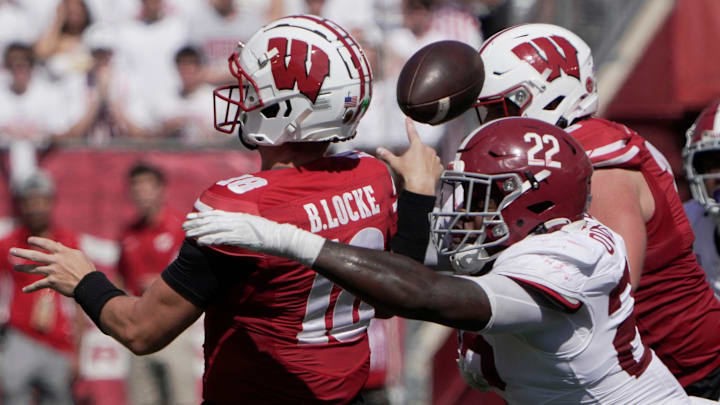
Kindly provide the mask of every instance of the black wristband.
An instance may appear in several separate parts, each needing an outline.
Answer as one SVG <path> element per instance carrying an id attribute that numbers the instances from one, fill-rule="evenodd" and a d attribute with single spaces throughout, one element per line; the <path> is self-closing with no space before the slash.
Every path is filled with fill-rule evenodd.
<path id="1" fill-rule="evenodd" d="M 398 198 L 398 229 L 391 242 L 391 247 L 392 251 L 409 257 L 421 263 L 424 261 L 425 254 L 430 237 L 430 228 L 428 215 L 433 209 L 436 197 L 414 193 L 406 190 L 402 190 Z"/>
<path id="2" fill-rule="evenodd" d="M 419 194 L 403 189 L 400 193 L 398 197 L 398 202 L 399 206 L 420 210 L 426 214 L 433 210 L 436 199 L 436 195 L 431 195 Z"/>
<path id="3" fill-rule="evenodd" d="M 105 274 L 99 271 L 93 271 L 82 278 L 75 288 L 73 293 L 75 301 L 81 306 L 84 311 L 104 334 L 105 332 L 100 324 L 100 316 L 102 309 L 108 300 L 117 296 L 126 295 L 123 291 L 119 289 L 108 280 Z"/>

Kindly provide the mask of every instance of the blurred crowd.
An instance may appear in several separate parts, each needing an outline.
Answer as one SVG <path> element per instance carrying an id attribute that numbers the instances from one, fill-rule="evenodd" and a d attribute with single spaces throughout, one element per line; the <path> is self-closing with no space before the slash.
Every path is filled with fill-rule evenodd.
<path id="1" fill-rule="evenodd" d="M 500 0 L 385 0 L 352 2 L 352 12 L 348 12 L 348 0 L 122 0 L 109 2 L 98 0 L 0 0 L 0 53 L 3 59 L 0 74 L 0 139 L 4 145 L 18 139 L 29 140 L 40 146 L 59 140 L 73 140 L 102 145 L 121 139 L 174 139 L 192 145 L 223 142 L 213 128 L 211 93 L 213 87 L 232 81 L 227 69 L 227 59 L 237 46 L 265 23 L 282 15 L 309 13 L 324 16 L 349 29 L 368 53 L 375 77 L 375 91 L 369 115 L 360 131 L 363 135 L 353 147 L 374 146 L 381 135 L 386 140 L 389 131 L 403 143 L 403 129 L 394 95 L 394 81 L 404 61 L 421 46 L 442 39 L 457 39 L 478 47 L 483 38 L 480 17 L 489 15 L 504 2 Z M 439 128 L 428 127 L 420 129 L 427 142 L 438 145 L 443 134 Z"/>

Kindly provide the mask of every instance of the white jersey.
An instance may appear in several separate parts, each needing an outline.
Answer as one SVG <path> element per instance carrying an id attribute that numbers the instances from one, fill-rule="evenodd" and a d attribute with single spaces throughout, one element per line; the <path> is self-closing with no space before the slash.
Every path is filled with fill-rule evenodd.
<path id="1" fill-rule="evenodd" d="M 460 331 L 459 364 L 466 380 L 477 388 L 483 385 L 496 391 L 510 404 L 653 404 L 688 404 L 689 400 L 680 385 L 650 349 L 644 346 L 636 329 L 625 245 L 621 237 L 590 216 L 551 233 L 530 236 L 510 247 L 500 254 L 488 276 L 467 277 L 488 291 L 493 314 L 487 326 L 477 333 Z"/>

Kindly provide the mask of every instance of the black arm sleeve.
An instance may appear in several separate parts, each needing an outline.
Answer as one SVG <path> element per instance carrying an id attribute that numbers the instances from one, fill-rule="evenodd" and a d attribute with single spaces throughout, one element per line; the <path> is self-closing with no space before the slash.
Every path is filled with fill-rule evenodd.
<path id="1" fill-rule="evenodd" d="M 401 254 L 422 263 L 424 262 L 426 252 L 430 236 L 430 227 L 428 215 L 433 209 L 435 202 L 435 196 L 417 194 L 406 190 L 402 190 L 398 198 L 398 228 L 397 232 L 391 241 L 391 250 L 396 253 Z"/>
<path id="2" fill-rule="evenodd" d="M 230 259 L 219 253 L 206 248 L 201 248 L 193 240 L 185 239 L 177 258 L 162 272 L 161 276 L 166 283 L 181 296 L 200 308 L 205 308 L 225 290 L 231 280 L 227 280 L 225 269 L 229 268 L 225 264 Z"/>

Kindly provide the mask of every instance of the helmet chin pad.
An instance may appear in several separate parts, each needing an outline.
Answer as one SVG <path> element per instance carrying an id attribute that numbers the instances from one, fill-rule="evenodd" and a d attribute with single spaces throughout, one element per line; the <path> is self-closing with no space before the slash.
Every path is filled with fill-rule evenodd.
<path id="1" fill-rule="evenodd" d="M 474 274 L 482 270 L 487 263 L 495 259 L 496 255 L 490 256 L 484 248 L 476 248 L 453 254 L 450 259 L 455 274 L 469 275 Z"/>

